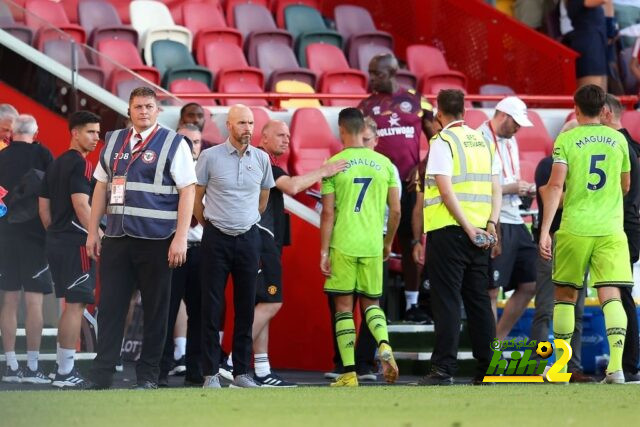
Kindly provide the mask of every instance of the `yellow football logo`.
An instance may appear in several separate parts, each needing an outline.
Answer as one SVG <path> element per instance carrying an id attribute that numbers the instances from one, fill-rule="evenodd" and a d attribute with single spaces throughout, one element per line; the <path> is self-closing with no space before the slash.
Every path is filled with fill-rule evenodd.
<path id="1" fill-rule="evenodd" d="M 537 346 L 536 352 L 541 358 L 545 359 L 549 357 L 553 352 L 553 348 L 551 343 L 547 341 L 543 342 L 539 342 Z"/>

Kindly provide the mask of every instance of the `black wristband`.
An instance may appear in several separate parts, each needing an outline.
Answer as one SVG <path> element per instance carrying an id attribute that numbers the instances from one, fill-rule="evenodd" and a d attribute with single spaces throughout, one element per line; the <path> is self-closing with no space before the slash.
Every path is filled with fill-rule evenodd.
<path id="1" fill-rule="evenodd" d="M 411 247 L 413 247 L 417 244 L 422 244 L 421 239 L 412 239 L 411 242 Z"/>
<path id="2" fill-rule="evenodd" d="M 497 227 L 496 221 L 495 223 L 493 220 L 489 220 L 488 219 L 487 224 L 493 224 L 495 228 L 496 227 Z"/>

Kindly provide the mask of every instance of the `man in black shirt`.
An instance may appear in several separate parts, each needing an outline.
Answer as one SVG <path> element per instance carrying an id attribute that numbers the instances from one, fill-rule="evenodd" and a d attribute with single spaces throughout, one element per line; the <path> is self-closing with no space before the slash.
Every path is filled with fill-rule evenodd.
<path id="1" fill-rule="evenodd" d="M 38 196 L 41 184 L 41 176 L 53 160 L 52 152 L 34 141 L 38 128 L 35 118 L 29 115 L 19 115 L 13 123 L 13 142 L 6 148 L 0 152 L 0 185 L 9 191 L 4 199 L 8 209 L 6 215 L 0 218 L 0 290 L 5 291 L 0 318 L 0 327 L 7 366 L 2 378 L 3 382 L 20 382 L 45 384 L 51 382 L 38 368 L 39 352 L 43 322 L 42 313 L 43 295 L 51 292 L 51 277 L 44 250 L 45 233 L 38 215 Z M 17 325 L 17 313 L 22 289 L 24 290 L 26 306 L 27 368 L 23 371 L 18 364 L 15 352 L 15 337 Z"/>
<path id="2" fill-rule="evenodd" d="M 284 210 L 284 200 L 283 193 L 292 196 L 310 187 L 323 178 L 332 176 L 346 168 L 346 161 L 341 161 L 327 164 L 318 169 L 301 176 L 290 177 L 285 170 L 286 166 L 278 163 L 278 157 L 285 153 L 289 144 L 290 134 L 287 124 L 278 120 L 269 120 L 262 129 L 260 146 L 270 156 L 273 176 L 276 186 L 271 189 L 267 206 L 258 225 L 262 237 L 261 266 L 258 278 L 253 328 L 253 342 L 255 375 L 254 379 L 260 386 L 277 387 L 292 387 L 296 385 L 283 380 L 271 371 L 268 358 L 268 337 L 269 323 L 282 306 L 281 252 L 287 233 L 287 217 Z"/>
<path id="3" fill-rule="evenodd" d="M 631 271 L 633 271 L 633 265 L 639 260 L 640 251 L 640 145 L 632 138 L 627 130 L 623 128 L 621 123 L 622 105 L 614 95 L 607 94 L 605 105 L 605 111 L 602 117 L 603 124 L 617 130 L 623 134 L 627 140 L 630 162 L 630 185 L 629 192 L 624 196 L 623 203 L 624 214 L 623 221 L 624 231 L 627 237 L 630 257 Z M 640 381 L 640 374 L 638 370 L 639 354 L 639 343 L 638 320 L 636 306 L 632 294 L 632 287 L 620 287 L 621 299 L 627 318 L 627 330 L 623 355 L 623 370 L 626 382 Z"/>
<path id="4" fill-rule="evenodd" d="M 95 274 L 95 264 L 86 254 L 86 242 L 90 213 L 90 196 L 92 188 L 92 164 L 86 160 L 86 156 L 95 149 L 99 140 L 100 126 L 100 117 L 88 111 L 78 111 L 71 115 L 68 122 L 71 135 L 70 149 L 57 158 L 50 166 L 45 175 L 39 202 L 39 211 L 42 222 L 47 231 L 46 250 L 54 281 L 56 297 L 65 299 L 65 307 L 59 321 L 58 329 L 57 370 L 52 385 L 59 388 L 82 388 L 87 383 L 74 367 L 75 347 L 80 335 L 81 323 L 86 304 L 94 304 Z"/>

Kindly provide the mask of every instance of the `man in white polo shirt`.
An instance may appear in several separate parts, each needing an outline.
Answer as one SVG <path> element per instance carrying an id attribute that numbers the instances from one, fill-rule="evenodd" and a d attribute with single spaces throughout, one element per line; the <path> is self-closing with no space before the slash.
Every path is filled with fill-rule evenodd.
<path id="1" fill-rule="evenodd" d="M 501 100 L 497 105 L 493 118 L 481 125 L 478 129 L 489 142 L 495 146 L 495 152 L 502 164 L 500 179 L 502 187 L 502 205 L 500 213 L 500 244 L 492 250 L 489 275 L 490 279 L 489 291 L 495 316 L 497 295 L 500 287 L 505 291 L 515 290 L 506 304 L 502 315 L 496 326 L 496 339 L 504 339 L 515 323 L 520 317 L 535 294 L 536 278 L 536 247 L 531 234 L 527 228 L 520 214 L 521 197 L 535 194 L 535 185 L 521 179 L 518 147 L 515 135 L 520 128 L 533 126 L 527 115 L 527 108 L 524 102 L 515 96 L 510 96 Z"/>

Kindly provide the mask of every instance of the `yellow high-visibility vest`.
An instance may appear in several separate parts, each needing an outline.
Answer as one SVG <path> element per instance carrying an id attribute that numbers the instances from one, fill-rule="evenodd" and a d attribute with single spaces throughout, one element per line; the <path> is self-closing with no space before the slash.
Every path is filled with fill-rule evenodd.
<path id="1" fill-rule="evenodd" d="M 472 225 L 479 228 L 485 228 L 491 214 L 492 180 L 491 176 L 494 147 L 484 139 L 481 133 L 466 126 L 444 128 L 434 139 L 439 137 L 449 145 L 453 159 L 453 173 L 451 179 L 453 190 L 465 216 Z M 425 232 L 436 230 L 450 225 L 459 225 L 444 204 L 434 178 L 425 175 L 425 185 L 423 210 L 424 226 Z"/>

